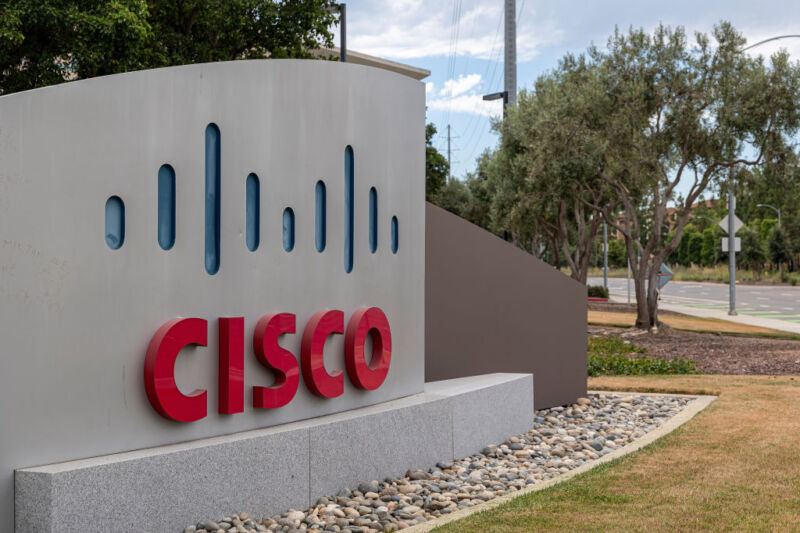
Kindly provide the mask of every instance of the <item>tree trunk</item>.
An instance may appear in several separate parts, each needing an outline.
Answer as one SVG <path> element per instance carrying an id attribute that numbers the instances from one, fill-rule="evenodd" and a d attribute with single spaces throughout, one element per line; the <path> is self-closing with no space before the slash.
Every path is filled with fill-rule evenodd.
<path id="1" fill-rule="evenodd" d="M 634 288 L 637 310 L 637 317 L 635 325 L 636 329 L 648 329 L 650 321 L 650 311 L 647 298 L 647 289 L 645 280 L 643 276 L 634 275 Z"/>
<path id="2" fill-rule="evenodd" d="M 658 326 L 658 274 L 660 270 L 660 263 L 656 264 L 655 261 L 649 272 L 649 280 L 647 294 L 647 304 L 649 315 L 648 314 L 649 322 L 648 327 L 651 329 Z"/>

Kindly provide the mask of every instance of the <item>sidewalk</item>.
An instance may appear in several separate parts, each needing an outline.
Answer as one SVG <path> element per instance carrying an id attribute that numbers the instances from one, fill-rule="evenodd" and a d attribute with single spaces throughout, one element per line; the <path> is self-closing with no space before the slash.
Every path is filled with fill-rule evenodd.
<path id="1" fill-rule="evenodd" d="M 793 323 L 778 319 L 753 316 L 741 314 L 736 316 L 729 316 L 727 312 L 718 310 L 697 308 L 667 303 L 659 303 L 659 309 L 671 311 L 691 316 L 703 318 L 711 318 L 777 330 L 796 334 L 800 334 L 800 323 Z M 615 303 L 627 303 L 626 298 L 617 297 L 611 296 L 608 301 Z"/>

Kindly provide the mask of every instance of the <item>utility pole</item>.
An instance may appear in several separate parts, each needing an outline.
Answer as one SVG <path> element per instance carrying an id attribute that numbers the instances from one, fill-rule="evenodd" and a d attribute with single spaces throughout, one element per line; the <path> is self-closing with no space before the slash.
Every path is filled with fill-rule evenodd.
<path id="1" fill-rule="evenodd" d="M 448 184 L 452 179 L 451 166 L 451 127 L 449 123 L 447 126 L 447 150 L 448 172 L 448 176 L 447 180 Z"/>
<path id="2" fill-rule="evenodd" d="M 504 15 L 504 88 L 507 95 L 507 104 L 510 106 L 515 106 L 517 101 L 517 72 L 516 49 L 516 0 L 505 0 Z"/>
<path id="3" fill-rule="evenodd" d="M 729 199 L 728 222 L 728 232 L 729 244 L 728 248 L 729 258 L 729 279 L 730 283 L 729 296 L 729 315 L 734 316 L 738 315 L 736 308 L 736 293 L 735 281 L 736 257 L 735 235 L 736 231 L 735 226 L 735 199 L 733 185 L 733 173 L 731 167 L 729 174 L 729 182 L 730 186 Z"/>

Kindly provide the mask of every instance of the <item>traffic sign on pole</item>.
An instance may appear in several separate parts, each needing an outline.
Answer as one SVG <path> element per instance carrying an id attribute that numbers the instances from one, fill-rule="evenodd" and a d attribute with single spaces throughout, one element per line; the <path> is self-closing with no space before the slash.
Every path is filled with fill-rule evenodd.
<path id="1" fill-rule="evenodd" d="M 674 275 L 672 271 L 668 267 L 665 263 L 662 263 L 658 274 L 658 285 L 660 290 L 672 279 Z"/>
<path id="2" fill-rule="evenodd" d="M 733 217 L 734 217 L 733 223 L 734 233 L 736 233 L 745 225 L 734 213 Z M 729 220 L 727 214 L 718 224 L 726 234 L 729 232 Z"/>
<path id="3" fill-rule="evenodd" d="M 729 238 L 723 236 L 722 241 L 722 252 L 729 252 Z M 741 252 L 741 237 L 735 237 L 734 239 L 735 252 Z"/>

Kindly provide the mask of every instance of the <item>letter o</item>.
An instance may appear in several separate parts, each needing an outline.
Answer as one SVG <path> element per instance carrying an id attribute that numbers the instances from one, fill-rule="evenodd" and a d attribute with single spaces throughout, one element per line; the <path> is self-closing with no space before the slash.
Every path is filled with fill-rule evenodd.
<path id="1" fill-rule="evenodd" d="M 389 370 L 391 359 L 391 332 L 388 320 L 382 310 L 377 307 L 362 307 L 355 312 L 348 323 L 345 341 L 345 359 L 347 371 L 351 382 L 358 388 L 366 390 L 375 390 L 384 382 Z M 367 334 L 371 334 L 373 342 L 373 353 L 370 363 L 365 362 L 365 343 Z"/>

